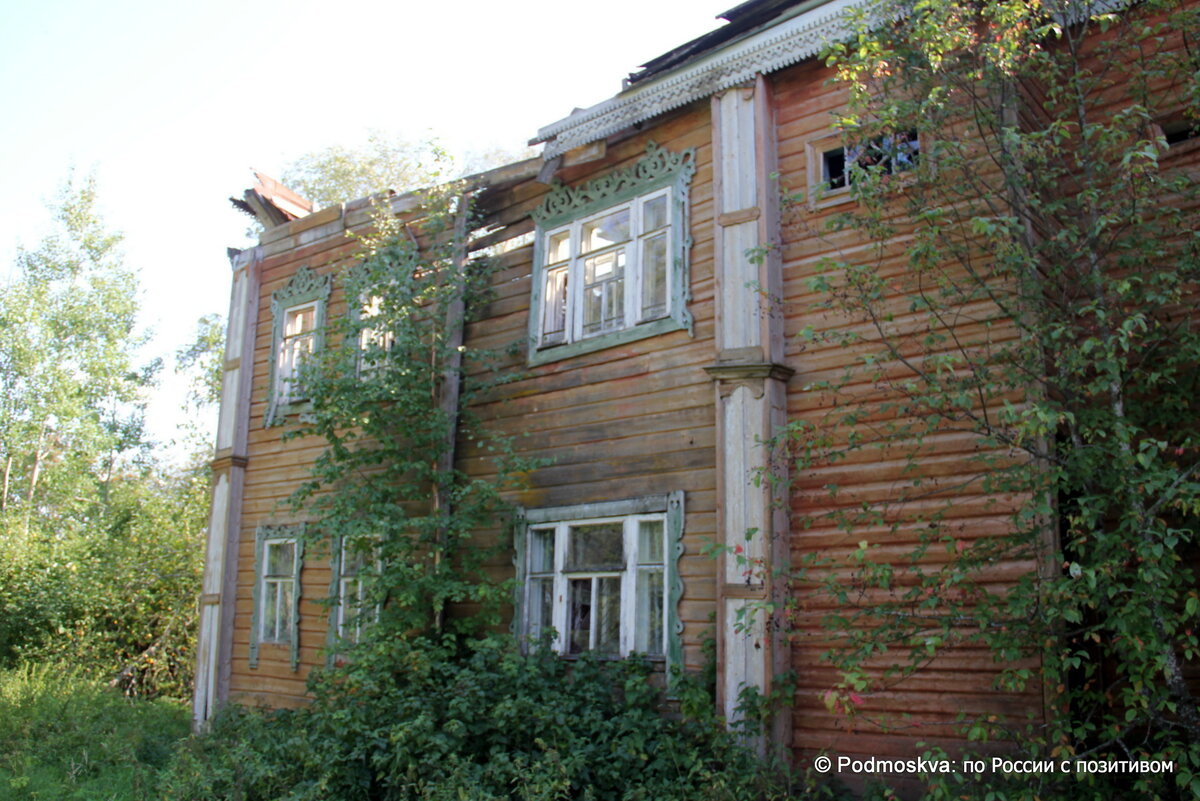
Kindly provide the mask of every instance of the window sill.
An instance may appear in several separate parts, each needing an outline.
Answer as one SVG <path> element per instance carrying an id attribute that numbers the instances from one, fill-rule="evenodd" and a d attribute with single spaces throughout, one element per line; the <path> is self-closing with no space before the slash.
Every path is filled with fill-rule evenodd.
<path id="1" fill-rule="evenodd" d="M 571 343 L 530 350 L 527 364 L 534 366 L 551 363 L 576 356 L 625 344 L 669 332 L 690 329 L 688 324 L 674 317 L 666 317 L 632 327 L 580 340 Z"/>

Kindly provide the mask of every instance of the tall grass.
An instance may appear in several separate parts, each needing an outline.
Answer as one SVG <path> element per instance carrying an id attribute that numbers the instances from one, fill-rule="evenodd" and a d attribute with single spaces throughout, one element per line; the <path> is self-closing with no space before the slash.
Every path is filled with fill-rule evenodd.
<path id="1" fill-rule="evenodd" d="M 85 676 L 77 669 L 59 664 L 24 665 L 0 673 L 0 801 L 137 801 L 158 797 L 155 788 L 159 772 L 169 759 L 176 742 L 188 733 L 188 709 L 177 702 L 128 699 Z"/>

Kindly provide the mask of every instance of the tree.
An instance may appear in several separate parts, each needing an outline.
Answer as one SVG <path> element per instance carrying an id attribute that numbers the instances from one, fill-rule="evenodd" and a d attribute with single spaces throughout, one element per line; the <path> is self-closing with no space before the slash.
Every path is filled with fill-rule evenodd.
<path id="1" fill-rule="evenodd" d="M 1200 792 L 1200 704 L 1184 665 L 1200 656 L 1200 595 L 1194 566 L 1200 522 L 1200 323 L 1195 308 L 1200 268 L 1200 194 L 1189 154 L 1200 115 L 1195 48 L 1200 31 L 1195 8 L 1158 0 L 1127 7 L 1101 3 L 885 2 L 860 15 L 855 36 L 828 55 L 851 92 L 850 110 L 838 121 L 856 210 L 835 218 L 827 234 L 857 229 L 874 247 L 827 261 L 814 283 L 823 296 L 815 311 L 840 322 L 807 333 L 810 347 L 853 348 L 856 358 L 844 376 L 812 387 L 836 399 L 822 418 L 795 422 L 788 434 L 799 473 L 868 454 L 908 465 L 885 499 L 854 498 L 830 484 L 831 511 L 801 525 L 836 525 L 860 545 L 847 556 L 810 557 L 792 578 L 798 585 L 837 604 L 823 622 L 836 637 L 827 654 L 844 679 L 828 696 L 832 710 L 853 710 L 863 696 L 893 687 L 954 648 L 985 645 L 1002 666 L 997 689 L 1018 694 L 1044 685 L 1049 700 L 1044 724 L 981 714 L 964 717 L 961 729 L 973 740 L 1001 738 L 1046 758 L 1174 759 L 1175 775 L 1026 775 L 1007 797 L 1080 797 L 1086 783 L 1095 798 L 1137 791 L 1170 795 L 1176 786 Z M 1016 507 L 1004 531 L 974 531 L 958 508 L 979 494 Z M 961 434 L 972 435 L 975 469 L 968 475 L 938 475 L 938 446 Z M 999 577 L 1000 566 L 1023 568 L 1012 581 Z M 1003 777 L 983 776 L 993 792 Z M 873 667 L 886 653 L 893 668 Z"/>
<path id="2" fill-rule="evenodd" d="M 135 274 L 123 265 L 119 248 L 121 235 L 107 231 L 97 213 L 95 179 L 89 176 L 79 186 L 68 180 L 53 211 L 57 228 L 37 249 L 18 253 L 18 275 L 0 296 L 0 512 L 21 508 L 26 520 L 38 509 L 51 511 L 45 522 L 64 521 L 66 510 L 80 510 L 102 495 L 120 458 L 144 444 L 142 434 L 143 392 L 152 384 L 159 363 L 138 364 L 136 351 L 147 338 L 136 330 L 137 282 Z"/>
<path id="3" fill-rule="evenodd" d="M 146 391 L 158 368 L 157 362 L 139 365 L 137 351 L 147 338 L 136 329 L 137 279 L 120 259 L 120 235 L 107 231 L 97 213 L 95 180 L 88 177 L 79 186 L 69 181 L 53 211 L 58 229 L 35 250 L 20 252 L 17 277 L 0 294 L 0 467 L 4 468 L 0 503 L 0 666 L 19 659 L 68 661 L 114 682 L 129 692 L 186 695 L 194 662 L 194 619 L 203 555 L 202 534 L 208 506 L 208 468 L 196 464 L 177 470 L 150 459 L 141 423 Z M 219 322 L 203 319 L 197 341 L 180 356 L 182 364 L 203 367 L 194 402 L 211 404 L 213 367 L 220 345 Z"/>
<path id="4" fill-rule="evenodd" d="M 285 184 L 321 208 L 364 197 L 391 189 L 401 191 L 432 184 L 439 174 L 438 165 L 447 158 L 441 148 L 431 142 L 418 143 L 372 130 L 363 144 L 352 146 L 334 145 L 302 155 L 284 170 L 282 179 Z"/>
<path id="5" fill-rule="evenodd" d="M 335 145 L 303 154 L 283 170 L 283 183 L 321 208 L 365 197 L 389 190 L 404 192 L 434 185 L 456 174 L 473 174 L 535 155 L 530 147 L 518 152 L 496 147 L 468 153 L 461 159 L 461 169 L 455 166 L 456 160 L 434 140 L 418 142 L 372 130 L 364 142 L 350 146 Z"/>

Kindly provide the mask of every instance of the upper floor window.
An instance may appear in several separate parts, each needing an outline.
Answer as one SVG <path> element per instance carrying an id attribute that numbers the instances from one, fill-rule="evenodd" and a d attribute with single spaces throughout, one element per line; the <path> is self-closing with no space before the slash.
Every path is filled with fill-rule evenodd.
<path id="1" fill-rule="evenodd" d="M 616 172 L 575 188 L 558 185 L 536 211 L 535 268 L 530 323 L 530 363 L 539 364 L 673 330 L 692 327 L 692 318 L 686 307 L 688 296 L 688 187 L 694 171 L 694 150 L 673 153 L 650 143 L 646 156 L 630 169 Z"/>
<path id="2" fill-rule="evenodd" d="M 900 134 L 880 136 L 856 145 L 844 145 L 839 134 L 826 135 L 807 143 L 810 202 L 816 209 L 852 200 L 849 190 L 856 172 L 876 171 L 889 176 L 915 168 L 920 158 L 921 140 L 916 130 Z"/>
<path id="3" fill-rule="evenodd" d="M 384 299 L 376 294 L 364 298 L 358 311 L 359 317 L 363 324 L 359 331 L 358 338 L 357 368 L 359 375 L 375 370 L 383 364 L 387 352 L 391 350 L 395 343 L 395 332 L 371 323 L 371 321 L 381 317 Z"/>
<path id="4" fill-rule="evenodd" d="M 304 399 L 304 394 L 298 383 L 300 368 L 306 358 L 312 355 L 316 350 L 317 331 L 316 326 L 317 302 L 311 302 L 285 309 L 283 331 L 279 347 L 275 389 L 280 403 L 289 403 Z"/>
<path id="5" fill-rule="evenodd" d="M 303 363 L 321 347 L 322 330 L 325 320 L 325 310 L 331 289 L 330 276 L 320 276 L 307 266 L 301 268 L 285 286 L 272 295 L 273 328 L 268 401 L 265 424 L 272 425 L 278 423 L 307 397 L 301 382 Z"/>

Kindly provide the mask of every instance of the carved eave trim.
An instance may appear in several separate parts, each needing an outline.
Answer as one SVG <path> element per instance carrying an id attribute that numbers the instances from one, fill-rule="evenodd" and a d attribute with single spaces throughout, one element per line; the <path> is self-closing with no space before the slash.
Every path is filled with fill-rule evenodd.
<path id="1" fill-rule="evenodd" d="M 819 54 L 828 43 L 850 37 L 853 27 L 847 17 L 848 10 L 865 5 L 865 0 L 834 0 L 729 45 L 665 75 L 641 84 L 608 100 L 541 128 L 530 144 L 546 143 L 542 157 L 550 158 L 598 140 L 653 117 L 753 79 L 757 74 L 773 72 Z"/>
<path id="2" fill-rule="evenodd" d="M 703 367 L 703 369 L 715 380 L 730 381 L 743 381 L 751 379 L 773 379 L 786 382 L 796 373 L 793 369 L 781 364 L 769 363 L 739 364 L 718 364 Z"/>

